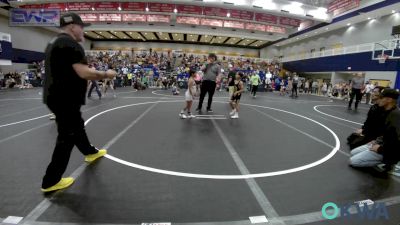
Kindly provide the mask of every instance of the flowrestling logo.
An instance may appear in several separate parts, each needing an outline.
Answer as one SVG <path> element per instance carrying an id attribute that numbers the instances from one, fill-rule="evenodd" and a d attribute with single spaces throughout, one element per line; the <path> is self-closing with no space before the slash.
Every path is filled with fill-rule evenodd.
<path id="1" fill-rule="evenodd" d="M 11 9 L 10 12 L 10 18 L 9 25 L 12 26 L 59 26 L 60 14 L 60 10 L 58 9 Z"/>
<path id="2" fill-rule="evenodd" d="M 364 201 L 356 202 L 355 203 L 347 204 L 339 206 L 333 202 L 329 202 L 324 204 L 321 211 L 324 218 L 330 220 L 336 219 L 338 217 L 348 219 L 371 220 L 389 220 L 389 215 L 385 203 L 375 203 L 369 199 Z"/>

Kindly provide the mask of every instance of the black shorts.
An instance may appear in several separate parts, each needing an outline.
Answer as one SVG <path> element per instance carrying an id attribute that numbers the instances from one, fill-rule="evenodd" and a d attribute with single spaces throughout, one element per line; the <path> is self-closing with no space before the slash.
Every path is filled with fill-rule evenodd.
<path id="1" fill-rule="evenodd" d="M 236 102 L 240 100 L 241 96 L 241 94 L 239 95 L 233 95 L 231 99 L 231 101 L 235 101 Z"/>

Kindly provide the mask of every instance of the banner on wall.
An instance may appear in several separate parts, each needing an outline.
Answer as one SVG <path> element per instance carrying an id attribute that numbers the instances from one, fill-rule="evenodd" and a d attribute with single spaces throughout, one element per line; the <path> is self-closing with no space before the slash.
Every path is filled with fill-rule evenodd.
<path id="1" fill-rule="evenodd" d="M 360 0 L 335 0 L 328 5 L 328 13 L 333 13 L 333 16 L 336 16 L 343 13 L 360 6 Z"/>
<path id="2" fill-rule="evenodd" d="M 200 18 L 198 17 L 189 17 L 181 16 L 177 16 L 176 18 L 176 22 L 181 24 L 185 24 L 200 25 Z"/>
<path id="3" fill-rule="evenodd" d="M 12 48 L 11 35 L 6 33 L 1 33 L 0 31 L 0 65 L 12 65 Z"/>
<path id="4" fill-rule="evenodd" d="M 58 9 L 19 9 L 15 8 L 10 10 L 9 25 L 10 26 L 38 26 L 57 27 L 59 26 L 60 16 L 60 10 Z"/>
<path id="5" fill-rule="evenodd" d="M 144 12 L 146 7 L 146 3 L 144 2 L 124 2 L 121 4 L 122 10 L 129 11 L 139 11 Z"/>

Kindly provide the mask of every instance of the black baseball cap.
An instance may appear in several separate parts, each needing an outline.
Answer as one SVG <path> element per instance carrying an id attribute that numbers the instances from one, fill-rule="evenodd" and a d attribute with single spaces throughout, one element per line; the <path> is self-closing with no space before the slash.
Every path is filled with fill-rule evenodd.
<path id="1" fill-rule="evenodd" d="M 394 99 L 396 99 L 396 101 L 399 97 L 399 93 L 398 91 L 394 89 L 386 88 L 387 89 L 383 89 L 383 91 L 382 91 L 380 96 L 382 97 L 386 97 Z"/>
<path id="2" fill-rule="evenodd" d="M 81 27 L 86 27 L 92 25 L 89 23 L 84 23 L 79 15 L 75 13 L 69 12 L 71 13 L 67 13 L 61 16 L 60 21 L 60 27 L 62 27 L 66 26 L 70 24 L 75 24 L 83 26 Z"/>

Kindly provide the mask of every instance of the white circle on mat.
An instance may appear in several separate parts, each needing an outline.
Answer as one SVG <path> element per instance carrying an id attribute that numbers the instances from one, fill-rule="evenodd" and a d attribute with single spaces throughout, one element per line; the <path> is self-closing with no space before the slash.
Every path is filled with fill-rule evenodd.
<path id="1" fill-rule="evenodd" d="M 318 111 L 318 107 L 330 107 L 335 106 L 344 107 L 341 105 L 317 105 L 312 108 L 317 112 L 330 117 L 338 119 L 344 121 L 355 124 L 359 125 L 363 125 L 364 124 L 352 121 L 346 119 L 331 115 L 332 114 L 329 114 L 322 112 L 319 110 Z"/>
<path id="2" fill-rule="evenodd" d="M 332 134 L 335 140 L 335 144 L 334 148 L 330 151 L 328 155 L 316 161 L 302 166 L 284 170 L 262 173 L 249 174 L 241 175 L 219 175 L 203 174 L 189 173 L 167 170 L 160 169 L 141 165 L 136 163 L 129 162 L 125 160 L 115 157 L 109 154 L 105 155 L 105 157 L 113 161 L 130 167 L 161 174 L 168 175 L 184 177 L 192 178 L 213 179 L 229 180 L 234 179 L 246 179 L 268 177 L 281 175 L 293 173 L 305 170 L 319 165 L 327 161 L 335 155 L 338 151 L 340 147 L 340 141 L 338 137 L 331 129 L 324 125 L 319 122 L 305 116 L 295 113 L 283 110 L 265 106 L 246 104 L 242 104 L 248 106 L 269 109 L 285 113 L 296 116 L 301 118 L 306 119 L 322 127 Z M 153 104 L 158 103 L 162 103 L 183 102 L 179 100 L 172 100 L 170 101 L 158 101 L 138 103 L 121 106 L 109 109 L 101 112 L 89 118 L 85 123 L 86 125 L 95 118 L 105 113 L 123 108 L 140 105 Z M 226 102 L 222 102 L 214 101 L 221 104 Z"/>

